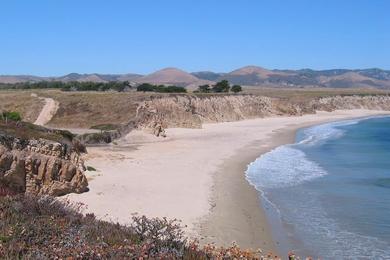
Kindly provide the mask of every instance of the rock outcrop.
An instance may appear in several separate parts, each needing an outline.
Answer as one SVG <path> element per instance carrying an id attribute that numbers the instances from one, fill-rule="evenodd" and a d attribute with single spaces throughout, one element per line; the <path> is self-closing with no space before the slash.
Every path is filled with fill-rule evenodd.
<path id="1" fill-rule="evenodd" d="M 88 190 L 88 183 L 84 173 L 84 166 L 83 161 L 80 156 L 80 152 L 76 149 L 77 145 L 70 145 L 42 139 L 37 140 L 33 139 L 28 140 L 15 137 L 11 135 L 0 133 L 0 185 L 6 188 L 13 193 L 22 193 L 45 194 L 55 196 L 59 196 L 74 192 L 80 193 Z"/>

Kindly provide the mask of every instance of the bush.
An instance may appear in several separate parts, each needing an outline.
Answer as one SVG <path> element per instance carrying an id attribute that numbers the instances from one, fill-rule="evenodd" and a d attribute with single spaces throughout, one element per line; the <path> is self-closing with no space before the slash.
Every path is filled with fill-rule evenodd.
<path id="1" fill-rule="evenodd" d="M 222 92 L 229 92 L 230 88 L 229 82 L 227 80 L 223 80 L 221 81 L 216 83 L 212 88 L 213 92 L 219 93 Z"/>
<path id="2" fill-rule="evenodd" d="M 264 257 L 258 252 L 241 250 L 236 244 L 226 248 L 207 245 L 201 247 L 197 241 L 189 241 L 185 238 L 181 223 L 176 220 L 154 218 L 150 219 L 143 216 L 132 216 L 132 225 L 126 226 L 115 223 L 99 220 L 92 214 L 83 215 L 79 212 L 84 206 L 80 204 L 76 204 L 46 196 L 44 197 L 28 195 L 0 197 L 0 259 L 149 259 L 277 259 L 281 259 L 271 255 Z"/>
<path id="3" fill-rule="evenodd" d="M 211 87 L 208 85 L 202 85 L 198 87 L 198 92 L 203 93 L 209 93 L 211 91 Z"/>
<path id="4" fill-rule="evenodd" d="M 155 87 L 152 85 L 148 83 L 144 83 L 138 86 L 137 87 L 137 91 L 150 92 L 151 92 L 155 91 Z"/>
<path id="5" fill-rule="evenodd" d="M 150 92 L 169 93 L 186 93 L 187 91 L 184 87 L 174 86 L 157 85 L 153 85 L 148 83 L 143 83 L 137 87 L 137 91 Z"/>
<path id="6" fill-rule="evenodd" d="M 21 115 L 20 114 L 20 113 L 12 111 L 12 112 L 7 111 L 2 113 L 2 117 L 5 121 L 6 120 L 21 121 L 22 119 Z"/>
<path id="7" fill-rule="evenodd" d="M 214 85 L 211 88 L 208 84 L 204 85 L 198 86 L 198 89 L 195 91 L 193 92 L 200 93 L 209 93 L 211 92 L 216 93 L 220 93 L 224 92 L 225 93 L 231 91 L 235 93 L 241 92 L 242 91 L 242 87 L 239 85 L 235 85 L 231 87 L 230 86 L 229 82 L 227 80 L 223 80 L 219 82 L 218 82 Z"/>
<path id="8" fill-rule="evenodd" d="M 163 87 L 160 92 L 173 93 L 186 93 L 187 91 L 184 87 L 172 86 L 165 86 L 167 87 Z"/>
<path id="9" fill-rule="evenodd" d="M 88 166 L 86 167 L 87 171 L 96 171 L 96 169 L 95 168 L 91 166 Z"/>
<path id="10" fill-rule="evenodd" d="M 120 92 L 125 90 L 127 88 L 132 88 L 128 81 L 124 81 L 96 82 L 85 82 L 73 81 L 69 82 L 53 81 L 43 81 L 41 82 L 23 82 L 12 84 L 4 84 L 0 83 L 0 88 L 5 89 L 60 89 L 63 91 L 105 91 L 112 90 Z"/>
<path id="11" fill-rule="evenodd" d="M 242 87 L 239 85 L 234 85 L 231 87 L 231 91 L 235 93 L 241 92 L 242 91 Z"/>

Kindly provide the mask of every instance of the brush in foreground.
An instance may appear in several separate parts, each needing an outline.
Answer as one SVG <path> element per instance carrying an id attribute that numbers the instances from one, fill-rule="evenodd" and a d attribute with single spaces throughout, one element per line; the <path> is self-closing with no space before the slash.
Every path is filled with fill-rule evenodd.
<path id="1" fill-rule="evenodd" d="M 80 210 L 84 205 L 64 202 L 49 196 L 29 196 L 25 195 L 7 196 L 0 197 L 0 259 L 7 259 L 124 259 L 167 258 L 174 259 L 178 258 L 185 259 L 280 259 L 272 254 L 264 256 L 260 250 L 256 252 L 242 250 L 235 244 L 227 248 L 220 248 L 213 245 L 200 246 L 197 241 L 189 241 L 185 236 L 179 221 L 155 218 L 149 219 L 144 216 L 132 215 L 132 225 L 126 226 L 99 220 L 93 214 L 81 215 Z"/>

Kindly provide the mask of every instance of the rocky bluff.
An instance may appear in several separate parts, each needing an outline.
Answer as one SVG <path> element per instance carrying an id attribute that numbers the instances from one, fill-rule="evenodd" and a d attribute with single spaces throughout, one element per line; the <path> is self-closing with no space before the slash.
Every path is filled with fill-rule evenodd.
<path id="1" fill-rule="evenodd" d="M 15 136 L 15 133 L 7 133 L 0 128 L 0 193 L 22 193 L 45 194 L 55 196 L 59 196 L 74 192 L 79 193 L 84 192 L 88 190 L 88 183 L 84 173 L 85 170 L 84 163 L 80 156 L 82 152 L 85 152 L 85 147 L 81 144 L 74 141 L 66 143 L 42 138 L 26 138 L 26 136 Z M 17 129 L 24 126 L 17 126 L 13 129 Z"/>
<path id="2" fill-rule="evenodd" d="M 165 134 L 163 129 L 172 127 L 195 128 L 201 128 L 203 123 L 213 123 L 234 121 L 264 117 L 275 116 L 297 116 L 316 113 L 316 111 L 332 111 L 340 109 L 359 109 L 390 110 L 390 96 L 386 95 L 371 95 L 333 96 L 317 98 L 300 98 L 296 99 L 284 98 L 273 98 L 255 95 L 220 95 L 210 96 L 206 95 L 202 96 L 188 95 L 175 95 L 167 97 L 156 97 L 140 102 L 136 112 L 135 127 L 140 129 L 144 129 L 158 136 Z"/>

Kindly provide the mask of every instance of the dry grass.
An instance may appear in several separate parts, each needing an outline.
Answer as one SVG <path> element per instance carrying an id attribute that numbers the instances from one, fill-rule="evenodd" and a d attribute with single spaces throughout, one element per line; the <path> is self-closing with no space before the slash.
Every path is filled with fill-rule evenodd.
<path id="1" fill-rule="evenodd" d="M 89 128 L 93 126 L 107 124 L 125 124 L 135 118 L 138 104 L 142 101 L 158 94 L 148 94 L 133 92 L 126 93 L 110 92 L 62 92 L 57 90 L 41 91 L 38 95 L 51 97 L 60 103 L 57 113 L 49 124 L 49 125 L 59 127 L 82 128 Z"/>
<path id="2" fill-rule="evenodd" d="M 6 136 L 9 135 L 13 137 L 21 139 L 24 142 L 31 139 L 42 139 L 65 143 L 69 145 L 72 144 L 73 136 L 70 132 L 61 130 L 55 130 L 49 129 L 26 122 L 20 122 L 9 120 L 7 122 L 0 117 L 0 140 L 5 141 Z"/>
<path id="3" fill-rule="evenodd" d="M 390 91 L 388 90 L 373 89 L 343 88 L 331 89 L 333 88 L 262 88 L 244 87 L 244 93 L 249 94 L 265 96 L 269 97 L 274 99 L 274 103 L 276 108 L 282 114 L 289 114 L 291 110 L 291 105 L 297 105 L 301 108 L 303 113 L 313 113 L 315 112 L 312 107 L 308 106 L 311 100 L 317 99 L 325 97 L 338 96 L 346 96 L 357 95 L 361 96 L 368 95 L 389 95 Z"/>
<path id="4" fill-rule="evenodd" d="M 288 88 L 266 88 L 244 87 L 244 93 L 266 96 L 276 98 L 295 100 L 301 99 L 301 100 L 332 96 L 339 95 L 371 95 L 386 94 L 390 94 L 390 90 L 373 89 L 343 88 Z"/>
<path id="5" fill-rule="evenodd" d="M 11 91 L 7 90 L 0 90 L 0 111 L 8 110 L 9 111 L 16 111 L 20 113 L 23 119 L 28 122 L 34 122 L 37 118 L 40 112 L 44 105 L 43 101 L 36 97 L 30 95 L 34 92 L 27 90 L 22 91 L 14 90 Z"/>
<path id="6" fill-rule="evenodd" d="M 35 120 L 40 111 L 43 106 L 42 101 L 35 97 L 31 97 L 31 93 L 35 93 L 43 97 L 50 97 L 59 102 L 59 109 L 53 119 L 49 123 L 50 126 L 72 128 L 89 128 L 97 125 L 112 124 L 117 125 L 126 124 L 135 119 L 138 105 L 142 101 L 157 97 L 177 95 L 195 95 L 199 97 L 206 97 L 216 95 L 228 95 L 223 93 L 197 94 L 174 94 L 131 92 L 63 92 L 59 90 L 26 90 L 22 91 L 0 91 L 0 109 L 16 111 L 22 114 L 24 120 L 31 122 Z M 262 88 L 245 87 L 242 94 L 249 94 L 267 96 L 277 99 L 277 102 L 287 107 L 293 103 L 298 104 L 306 103 L 311 100 L 317 98 L 338 95 L 366 95 L 389 94 L 390 91 L 375 89 L 351 89 L 308 88 L 302 89 Z"/>

